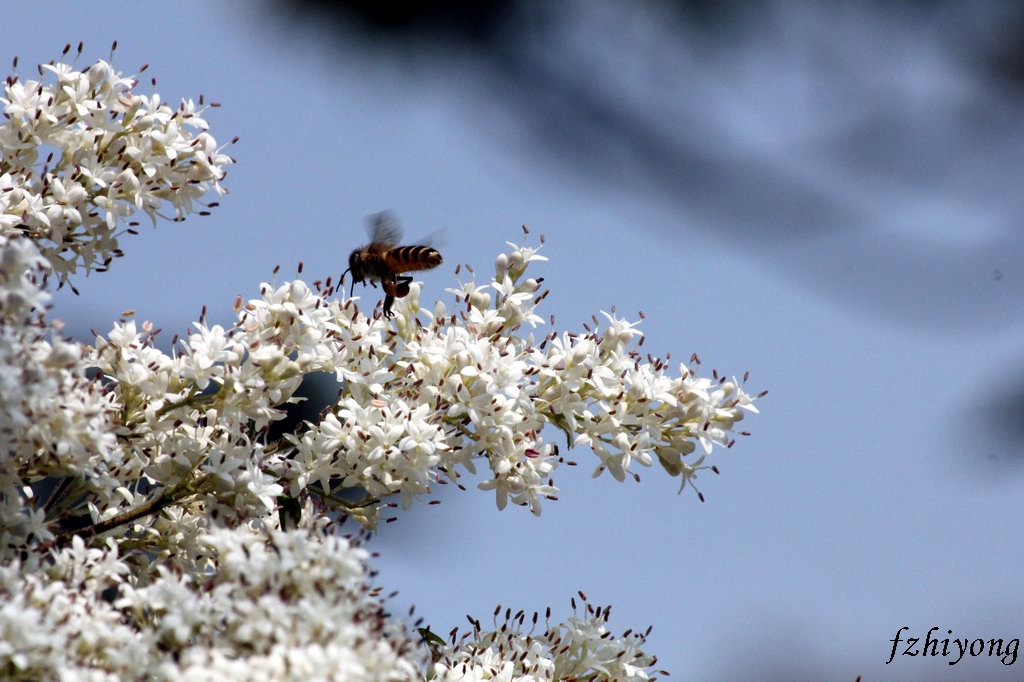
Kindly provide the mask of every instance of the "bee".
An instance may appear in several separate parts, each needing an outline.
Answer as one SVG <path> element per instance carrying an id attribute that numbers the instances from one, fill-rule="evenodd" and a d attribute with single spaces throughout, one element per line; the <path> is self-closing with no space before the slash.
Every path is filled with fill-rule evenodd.
<path id="1" fill-rule="evenodd" d="M 370 243 L 353 250 L 348 259 L 348 267 L 341 277 L 342 283 L 346 273 L 352 273 L 351 298 L 356 283 L 365 283 L 367 279 L 374 288 L 379 281 L 385 294 L 383 313 L 385 317 L 393 317 L 391 309 L 395 299 L 404 297 L 409 293 L 412 277 L 400 273 L 433 269 L 444 261 L 439 251 L 427 245 L 399 245 L 401 231 L 392 214 L 386 211 L 369 217 L 368 225 L 371 236 Z"/>

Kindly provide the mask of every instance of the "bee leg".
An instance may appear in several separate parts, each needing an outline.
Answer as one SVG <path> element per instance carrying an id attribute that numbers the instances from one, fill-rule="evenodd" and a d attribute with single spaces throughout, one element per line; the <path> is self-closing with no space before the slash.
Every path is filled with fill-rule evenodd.
<path id="1" fill-rule="evenodd" d="M 396 298 L 402 298 L 408 295 L 410 288 L 409 284 L 413 281 L 413 277 L 409 276 L 399 276 L 394 286 L 395 291 L 394 294 Z"/>
<path id="2" fill-rule="evenodd" d="M 384 299 L 383 306 L 383 310 L 382 310 L 384 317 L 389 318 L 394 317 L 394 313 L 391 309 L 394 302 L 395 298 L 391 293 L 387 293 Z"/>

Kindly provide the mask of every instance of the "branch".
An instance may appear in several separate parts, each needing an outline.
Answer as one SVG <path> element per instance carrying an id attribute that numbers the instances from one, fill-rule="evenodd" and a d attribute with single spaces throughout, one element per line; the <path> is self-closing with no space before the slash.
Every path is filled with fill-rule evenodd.
<path id="1" fill-rule="evenodd" d="M 195 479 L 186 478 L 170 489 L 166 488 L 156 497 L 136 507 L 82 529 L 69 531 L 60 534 L 46 545 L 64 547 L 77 535 L 93 537 L 138 520 L 158 512 L 167 507 L 203 491 L 204 485 L 210 478 L 205 474 Z"/>

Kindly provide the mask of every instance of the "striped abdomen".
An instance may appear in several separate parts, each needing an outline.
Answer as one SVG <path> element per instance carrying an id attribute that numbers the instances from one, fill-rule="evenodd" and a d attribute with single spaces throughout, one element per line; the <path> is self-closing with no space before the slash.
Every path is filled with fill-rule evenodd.
<path id="1" fill-rule="evenodd" d="M 428 246 L 398 246 L 390 249 L 382 255 L 389 269 L 395 273 L 425 270 L 436 267 L 443 262 L 443 258 L 437 250 Z"/>

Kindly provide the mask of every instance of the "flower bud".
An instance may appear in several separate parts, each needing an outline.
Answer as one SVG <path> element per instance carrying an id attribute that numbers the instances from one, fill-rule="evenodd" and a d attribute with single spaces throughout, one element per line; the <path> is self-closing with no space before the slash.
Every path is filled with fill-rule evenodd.
<path id="1" fill-rule="evenodd" d="M 472 293 L 470 297 L 471 304 L 475 309 L 483 310 L 487 309 L 491 303 L 491 296 L 482 290 L 477 290 Z"/>
<path id="2" fill-rule="evenodd" d="M 111 70 L 110 65 L 101 60 L 89 68 L 88 73 L 89 82 L 93 87 L 109 79 L 111 74 Z"/>

